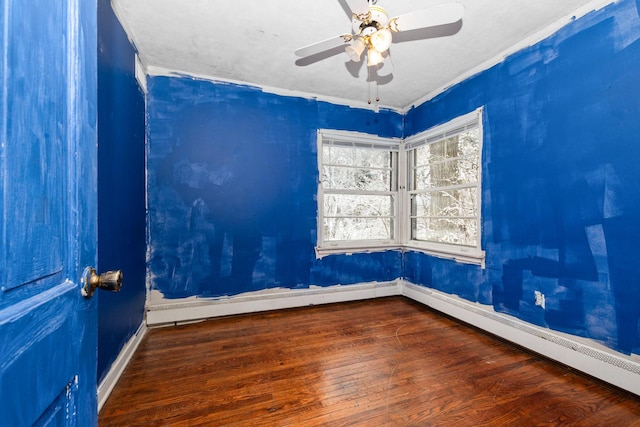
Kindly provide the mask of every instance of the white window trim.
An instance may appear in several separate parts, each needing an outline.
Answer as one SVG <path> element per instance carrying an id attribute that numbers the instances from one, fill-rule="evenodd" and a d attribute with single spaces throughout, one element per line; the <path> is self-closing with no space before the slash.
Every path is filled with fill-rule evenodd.
<path id="1" fill-rule="evenodd" d="M 324 191 L 321 180 L 323 167 L 322 146 L 328 140 L 338 142 L 341 147 L 350 145 L 354 147 L 378 149 L 385 149 L 398 153 L 401 147 L 402 140 L 398 138 L 383 138 L 378 136 L 356 132 L 320 129 L 317 134 L 317 140 L 318 170 L 319 176 L 317 200 L 318 206 L 318 217 L 316 253 L 317 259 L 332 254 L 347 254 L 363 252 L 374 252 L 399 248 L 399 238 L 400 234 L 398 213 L 401 208 L 398 189 L 389 191 L 394 196 L 394 210 L 396 214 L 394 218 L 394 239 L 368 240 L 358 241 L 354 240 L 345 242 L 324 241 L 321 224 L 324 224 L 324 209 L 323 205 Z M 353 194 L 363 194 L 354 190 Z M 399 178 L 393 177 L 394 181 Z M 398 162 L 398 155 L 395 160 Z"/>
<path id="2" fill-rule="evenodd" d="M 481 249 L 482 227 L 482 147 L 483 143 L 482 108 L 478 108 L 470 113 L 457 117 L 444 124 L 438 125 L 405 139 L 401 150 L 404 154 L 403 171 L 404 182 L 401 183 L 403 196 L 402 215 L 403 233 L 402 237 L 403 249 L 416 251 L 442 258 L 451 259 L 461 262 L 485 266 L 485 251 Z M 407 167 L 407 152 L 435 140 L 441 140 L 448 133 L 459 133 L 460 129 L 472 123 L 476 123 L 481 136 L 480 143 L 480 151 L 479 178 L 477 186 L 478 213 L 477 224 L 478 235 L 475 247 L 462 246 L 431 242 L 420 241 L 411 239 L 411 233 L 407 214 L 410 210 L 410 198 L 407 189 L 408 172 Z"/>
<path id="3" fill-rule="evenodd" d="M 475 120 L 482 136 L 482 107 L 472 112 L 458 117 L 444 124 L 433 127 L 403 140 L 398 138 L 384 138 L 374 135 L 355 132 L 319 129 L 317 134 L 319 179 L 317 196 L 318 208 L 317 245 L 315 249 L 317 258 L 333 254 L 345 254 L 374 252 L 390 250 L 415 251 L 442 258 L 455 260 L 459 262 L 478 265 L 485 268 L 485 251 L 481 249 L 482 187 L 482 154 L 480 154 L 480 176 L 477 188 L 478 194 L 478 239 L 476 247 L 470 247 L 412 240 L 410 234 L 410 222 L 407 214 L 410 210 L 410 198 L 407 190 L 408 178 L 407 152 L 440 137 L 449 132 L 455 131 Z M 322 145 L 325 140 L 331 140 L 357 147 L 386 148 L 397 153 L 397 179 L 395 203 L 396 220 L 394 222 L 394 239 L 339 242 L 324 242 L 321 225 L 324 221 L 324 191 L 321 180 L 323 164 L 322 160 Z M 482 153 L 482 137 L 479 151 Z"/>

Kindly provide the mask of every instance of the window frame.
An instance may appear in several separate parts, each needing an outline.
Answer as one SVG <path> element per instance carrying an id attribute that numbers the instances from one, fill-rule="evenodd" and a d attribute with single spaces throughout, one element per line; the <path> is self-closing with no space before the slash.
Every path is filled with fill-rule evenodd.
<path id="1" fill-rule="evenodd" d="M 401 138 L 384 138 L 374 135 L 355 132 L 324 129 L 319 129 L 317 133 L 318 177 L 318 184 L 317 203 L 318 213 L 316 254 L 318 258 L 336 253 L 373 252 L 382 250 L 395 249 L 399 247 L 401 233 L 399 225 L 400 218 L 398 213 L 401 208 L 398 186 L 398 173 L 399 153 L 401 145 Z M 324 204 L 325 194 L 336 194 L 389 195 L 393 197 L 393 238 L 387 239 L 353 240 L 345 241 L 324 241 Z M 387 191 L 330 190 L 324 188 L 322 179 L 324 166 L 323 151 L 323 145 L 330 145 L 387 151 L 392 152 L 391 179 L 391 189 Z"/>
<path id="2" fill-rule="evenodd" d="M 458 260 L 462 262 L 484 266 L 485 253 L 482 249 L 482 157 L 483 144 L 482 108 L 478 108 L 474 111 L 457 117 L 443 124 L 438 125 L 405 139 L 403 145 L 403 151 L 405 158 L 404 164 L 406 169 L 403 173 L 405 181 L 403 185 L 403 209 L 402 216 L 404 228 L 402 241 L 404 248 L 430 254 L 438 257 Z M 479 134 L 478 179 L 476 184 L 477 216 L 476 221 L 477 233 L 475 246 L 466 246 L 437 242 L 433 242 L 411 239 L 411 195 L 421 193 L 421 191 L 409 188 L 411 183 L 409 162 L 412 152 L 418 148 L 426 145 L 435 143 L 477 127 Z"/>
<path id="3" fill-rule="evenodd" d="M 327 255 L 388 250 L 415 251 L 447 259 L 453 259 L 460 262 L 485 266 L 485 253 L 482 249 L 482 196 L 483 136 L 482 119 L 483 107 L 404 139 L 396 138 L 385 138 L 374 135 L 357 132 L 326 129 L 317 129 L 318 180 L 317 201 L 317 230 L 316 257 L 321 258 Z M 476 184 L 477 213 L 476 226 L 478 231 L 475 246 L 467 246 L 411 239 L 411 196 L 414 192 L 409 188 L 411 181 L 409 176 L 412 169 L 409 164 L 413 150 L 425 145 L 437 142 L 460 133 L 460 129 L 469 130 L 479 128 L 478 180 Z M 338 146 L 392 151 L 392 189 L 388 192 L 378 192 L 392 195 L 394 199 L 393 239 L 336 241 L 324 241 L 324 204 L 325 194 L 371 194 L 355 190 L 324 190 L 322 179 L 324 166 L 323 157 L 323 147 L 327 143 Z"/>

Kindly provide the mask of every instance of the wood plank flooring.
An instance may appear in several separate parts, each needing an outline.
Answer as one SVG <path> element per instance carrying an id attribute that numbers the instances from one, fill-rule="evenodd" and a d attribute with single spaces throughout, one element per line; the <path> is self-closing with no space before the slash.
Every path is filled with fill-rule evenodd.
<path id="1" fill-rule="evenodd" d="M 194 324 L 150 330 L 98 417 L 100 426 L 455 426 L 527 426 L 550 425 L 591 426 L 640 426 L 640 398 L 619 390 L 527 352 L 402 297 L 378 299 L 220 318 Z"/>

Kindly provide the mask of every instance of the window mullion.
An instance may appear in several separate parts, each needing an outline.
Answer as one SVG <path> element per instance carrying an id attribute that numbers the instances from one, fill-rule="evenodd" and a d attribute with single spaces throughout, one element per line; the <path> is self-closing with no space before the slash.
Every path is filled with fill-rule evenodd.
<path id="1" fill-rule="evenodd" d="M 410 195 L 417 194 L 422 194 L 440 192 L 444 192 L 454 190 L 464 189 L 477 188 L 479 183 L 475 182 L 474 183 L 458 184 L 446 186 L 438 187 L 433 187 L 417 190 L 413 190 L 409 191 Z"/>
<path id="2" fill-rule="evenodd" d="M 396 222 L 397 226 L 398 237 L 397 241 L 401 244 L 405 244 L 409 238 L 409 232 L 410 228 L 409 219 L 410 210 L 409 205 L 409 199 L 407 194 L 408 182 L 408 170 L 410 169 L 408 165 L 408 154 L 405 148 L 405 144 L 401 143 L 398 155 L 397 180 L 398 196 L 398 206 Z"/>
<path id="3" fill-rule="evenodd" d="M 370 190 L 368 191 L 362 190 L 362 191 L 347 189 L 325 189 L 324 192 L 325 195 L 330 194 L 358 195 L 385 196 L 392 196 L 396 194 L 396 192 L 391 190 L 387 191 Z"/>

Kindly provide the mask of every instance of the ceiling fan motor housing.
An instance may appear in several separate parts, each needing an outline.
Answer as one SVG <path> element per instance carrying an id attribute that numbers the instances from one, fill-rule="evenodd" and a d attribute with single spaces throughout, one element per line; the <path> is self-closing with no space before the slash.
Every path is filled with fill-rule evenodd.
<path id="1" fill-rule="evenodd" d="M 370 8 L 367 18 L 361 20 L 354 15 L 352 23 L 352 30 L 354 34 L 359 34 L 363 36 L 369 36 L 376 31 L 387 26 L 389 19 L 386 10 L 378 6 L 372 5 Z"/>

